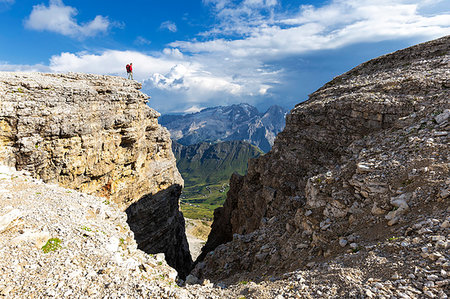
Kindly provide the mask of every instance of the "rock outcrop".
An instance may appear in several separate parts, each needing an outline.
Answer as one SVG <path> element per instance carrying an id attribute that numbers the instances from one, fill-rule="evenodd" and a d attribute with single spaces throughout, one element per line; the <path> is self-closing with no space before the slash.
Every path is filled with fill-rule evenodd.
<path id="1" fill-rule="evenodd" d="M 420 229 L 433 218 L 437 225 L 445 221 L 448 210 L 450 175 L 449 169 L 450 61 L 450 36 L 373 59 L 334 79 L 312 94 L 308 100 L 297 105 L 287 117 L 285 130 L 279 134 L 271 151 L 267 154 L 250 162 L 247 176 L 232 176 L 228 197 L 223 208 L 216 210 L 212 231 L 194 270 L 194 275 L 211 279 L 234 281 L 271 277 L 297 269 L 312 268 L 322 261 L 329 274 L 333 263 L 343 265 L 345 258 L 331 262 L 332 258 L 343 254 L 360 254 L 355 257 L 368 268 L 359 270 L 375 280 L 387 281 L 400 268 L 392 256 L 389 271 L 378 271 L 369 259 L 385 257 L 390 245 L 375 247 L 388 238 L 401 239 L 405 254 L 399 244 L 393 252 L 404 256 L 403 273 L 413 272 L 417 259 L 431 271 L 446 273 L 449 261 L 447 246 L 428 247 Z M 434 296 L 442 293 L 445 283 L 422 290 Z M 448 232 L 448 225 L 436 227 L 437 240 Z M 352 296 L 351 292 L 340 289 L 336 294 Z M 426 275 L 426 270 L 416 270 L 415 274 Z"/>
<path id="2" fill-rule="evenodd" d="M 175 267 L 183 277 L 190 268 L 191 260 L 184 232 L 184 222 L 178 203 L 183 181 L 176 167 L 176 162 L 172 152 L 169 132 L 158 124 L 159 113 L 145 105 L 148 97 L 139 91 L 141 86 L 137 82 L 116 77 L 80 74 L 4 73 L 0 73 L 0 163 L 27 171 L 34 177 L 49 183 L 57 183 L 65 187 L 100 196 L 115 203 L 123 210 L 127 209 L 129 223 L 134 231 L 140 247 L 150 253 L 164 252 L 169 264 Z"/>

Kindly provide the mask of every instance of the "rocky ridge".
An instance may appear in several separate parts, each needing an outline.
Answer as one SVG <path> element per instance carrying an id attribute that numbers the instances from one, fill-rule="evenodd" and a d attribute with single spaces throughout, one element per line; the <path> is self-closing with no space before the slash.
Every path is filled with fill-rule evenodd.
<path id="1" fill-rule="evenodd" d="M 246 177 L 232 176 L 231 189 L 223 208 L 216 210 L 211 234 L 193 274 L 197 277 L 232 283 L 252 279 L 262 284 L 271 279 L 281 281 L 303 296 L 348 297 L 375 297 L 392 296 L 410 298 L 434 297 L 447 298 L 449 257 L 448 253 L 449 219 L 448 203 L 450 191 L 449 171 L 450 61 L 450 36 L 439 39 L 371 60 L 336 78 L 311 95 L 309 100 L 296 106 L 288 116 L 285 130 L 278 135 L 273 148 L 269 153 L 251 162 Z M 319 291 L 305 292 L 304 280 L 320 277 Z M 331 285 L 322 284 L 327 276 Z"/>
<path id="2" fill-rule="evenodd" d="M 172 139 L 183 145 L 192 145 L 203 142 L 208 142 L 215 143 L 225 141 L 245 141 L 259 147 L 263 152 L 268 152 L 272 146 L 276 135 L 284 128 L 286 111 L 285 109 L 279 106 L 271 106 L 266 112 L 261 113 L 254 107 L 248 104 L 242 103 L 237 105 L 213 107 L 204 109 L 197 113 L 182 115 L 163 115 L 160 119 L 160 123 L 169 129 Z"/>
<path id="3" fill-rule="evenodd" d="M 49 183 L 57 183 L 65 187 L 104 197 L 109 201 L 116 203 L 120 209 L 127 210 L 128 221 L 134 232 L 140 248 L 150 253 L 164 252 L 169 263 L 180 271 L 181 276 L 186 275 L 192 263 L 184 231 L 184 222 L 178 203 L 183 181 L 176 167 L 176 162 L 172 152 L 169 132 L 158 124 L 159 113 L 146 105 L 148 97 L 139 91 L 141 85 L 134 81 L 117 77 L 70 73 L 65 74 L 17 73 L 1 72 L 0 80 L 0 163 L 27 171 L 34 177 Z"/>

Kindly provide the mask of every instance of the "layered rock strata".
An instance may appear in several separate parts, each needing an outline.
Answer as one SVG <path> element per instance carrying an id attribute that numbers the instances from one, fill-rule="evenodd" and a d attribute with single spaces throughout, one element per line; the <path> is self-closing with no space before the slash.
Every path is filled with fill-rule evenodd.
<path id="1" fill-rule="evenodd" d="M 152 253 L 165 252 L 168 263 L 174 266 L 185 265 L 179 269 L 183 274 L 191 262 L 188 247 L 184 233 L 184 220 L 178 208 L 178 201 L 183 181 L 176 167 L 176 162 L 171 149 L 169 132 L 158 124 L 159 113 L 145 105 L 149 97 L 139 91 L 141 85 L 137 82 L 116 77 L 80 74 L 4 73 L 0 73 L 0 163 L 15 167 L 19 170 L 25 170 L 38 179 L 91 194 L 102 196 L 115 203 L 123 210 L 131 206 L 128 221 L 135 231 L 137 239 L 145 250 Z"/>
<path id="2" fill-rule="evenodd" d="M 211 234 L 193 273 L 197 276 L 235 281 L 244 276 L 260 279 L 314 264 L 346 251 L 354 253 L 376 244 L 382 239 L 394 235 L 408 236 L 408 226 L 424 215 L 447 210 L 449 195 L 449 165 L 450 53 L 450 37 L 443 38 L 373 59 L 334 79 L 312 94 L 308 100 L 297 105 L 287 117 L 285 130 L 279 134 L 271 151 L 267 154 L 249 163 L 248 174 L 244 177 L 232 176 L 231 189 L 223 208 L 216 210 Z M 448 266 L 448 254 L 442 254 L 444 247 L 436 249 L 442 258 L 439 263 L 431 266 L 436 272 Z M 386 279 L 380 271 L 378 279 Z"/>

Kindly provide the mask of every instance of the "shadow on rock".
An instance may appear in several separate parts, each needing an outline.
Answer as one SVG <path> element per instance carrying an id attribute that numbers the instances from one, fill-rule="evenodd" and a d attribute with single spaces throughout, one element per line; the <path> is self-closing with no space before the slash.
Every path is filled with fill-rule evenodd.
<path id="1" fill-rule="evenodd" d="M 138 248 L 149 254 L 164 253 L 167 263 L 172 267 L 177 270 L 180 278 L 183 279 L 188 275 L 192 267 L 192 261 L 185 233 L 185 221 L 183 215 L 179 210 L 179 198 L 182 188 L 179 184 L 175 184 L 153 195 L 149 194 L 144 196 L 139 200 L 128 207 L 126 211 L 128 218 L 127 222 L 134 233 Z"/>

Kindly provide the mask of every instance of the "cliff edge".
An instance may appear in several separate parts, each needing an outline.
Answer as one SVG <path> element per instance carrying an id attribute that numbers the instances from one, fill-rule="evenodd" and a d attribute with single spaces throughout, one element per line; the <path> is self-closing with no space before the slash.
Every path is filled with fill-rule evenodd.
<path id="1" fill-rule="evenodd" d="M 149 253 L 165 252 L 168 263 L 177 269 L 182 277 L 186 274 L 192 263 L 184 231 L 184 220 L 178 203 L 183 181 L 176 167 L 176 162 L 172 152 L 169 132 L 158 124 L 159 113 L 145 105 L 149 97 L 139 91 L 141 85 L 137 82 L 117 77 L 70 73 L 65 74 L 15 73 L 1 72 L 0 80 L 0 163 L 27 171 L 34 177 L 48 183 L 57 183 L 65 187 L 104 197 L 128 213 L 128 224 L 133 230 L 140 248 Z"/>

